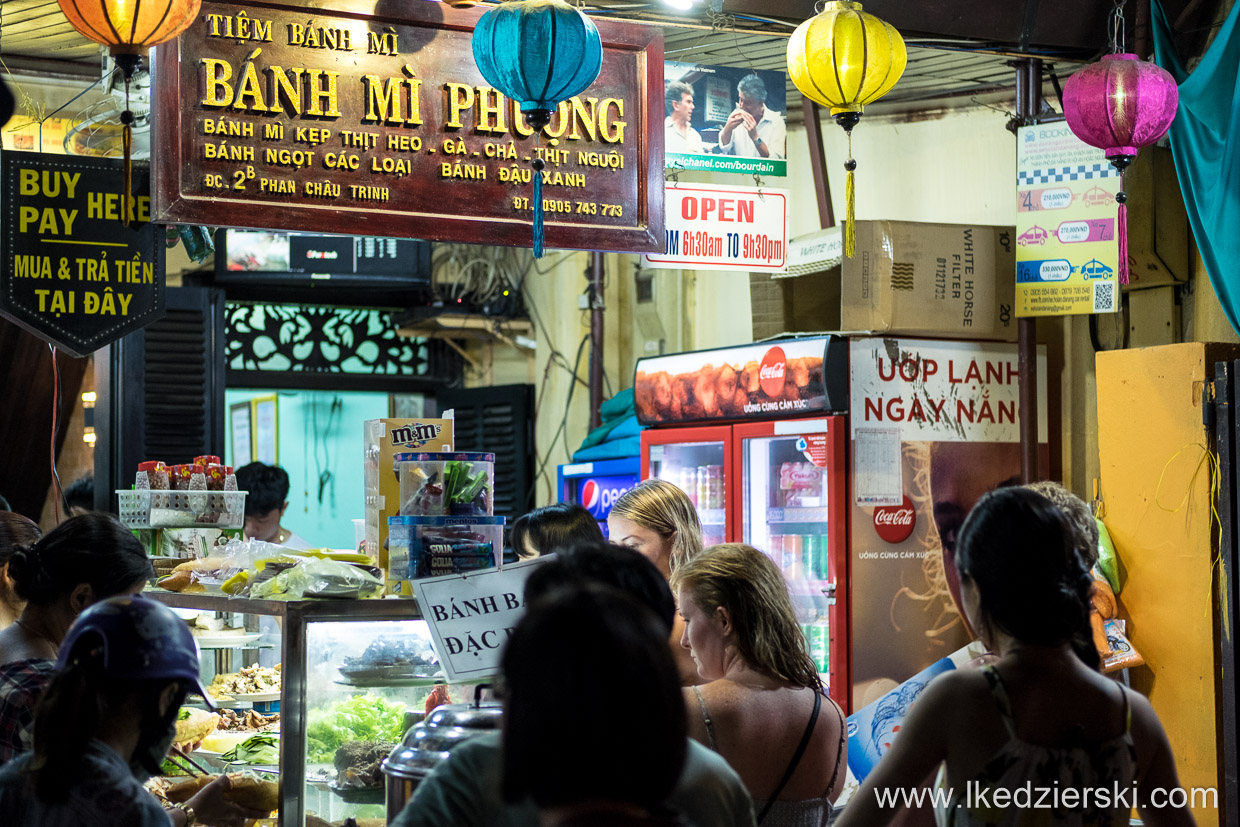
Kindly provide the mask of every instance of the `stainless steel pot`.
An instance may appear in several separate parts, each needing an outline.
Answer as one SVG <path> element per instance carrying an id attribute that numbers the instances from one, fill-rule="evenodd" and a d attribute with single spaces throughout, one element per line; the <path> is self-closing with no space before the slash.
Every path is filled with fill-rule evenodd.
<path id="1" fill-rule="evenodd" d="M 471 704 L 448 704 L 437 707 L 429 716 L 409 729 L 402 741 L 383 762 L 382 769 L 386 777 L 386 811 L 387 821 L 390 825 L 412 796 L 417 786 L 457 745 L 479 734 L 500 728 L 502 720 L 502 706 L 497 703 L 481 703 L 481 694 L 489 685 L 479 685 L 475 691 L 475 701 Z"/>

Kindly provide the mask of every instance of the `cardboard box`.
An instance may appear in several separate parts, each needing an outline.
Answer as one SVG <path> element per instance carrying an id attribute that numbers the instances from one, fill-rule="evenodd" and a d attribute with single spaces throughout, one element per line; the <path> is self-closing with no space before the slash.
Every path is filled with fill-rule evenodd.
<path id="1" fill-rule="evenodd" d="M 1159 147 L 1143 148 L 1125 175 L 1125 190 L 1128 195 L 1127 223 L 1130 283 L 1125 290 L 1136 290 L 1186 283 L 1191 273 L 1188 220 L 1170 149 Z"/>
<path id="2" fill-rule="evenodd" d="M 847 331 L 969 339 L 1015 341 L 1017 328 L 1014 312 L 1015 288 L 1014 228 L 882 221 L 857 221 L 857 255 L 843 259 L 841 281 L 841 329 Z"/>
<path id="3" fill-rule="evenodd" d="M 836 267 L 827 270 L 790 277 L 779 277 L 763 273 L 750 273 L 751 310 L 754 342 L 790 333 L 816 333 L 841 330 L 841 306 L 840 267 Z"/>
<path id="4" fill-rule="evenodd" d="M 399 515 L 400 486 L 394 463 L 395 454 L 414 452 L 439 452 L 452 450 L 454 423 L 450 411 L 444 419 L 385 419 L 364 421 L 364 468 L 366 553 L 377 559 L 386 576 L 388 569 L 388 518 Z"/>

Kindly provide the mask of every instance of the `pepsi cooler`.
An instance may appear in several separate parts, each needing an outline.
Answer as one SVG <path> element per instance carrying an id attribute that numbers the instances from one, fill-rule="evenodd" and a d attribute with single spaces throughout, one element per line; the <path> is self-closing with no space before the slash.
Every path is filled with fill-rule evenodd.
<path id="1" fill-rule="evenodd" d="M 604 536 L 608 537 L 607 518 L 616 499 L 635 486 L 641 480 L 640 457 L 626 458 L 560 465 L 557 474 L 557 487 L 561 502 L 581 504 L 598 521 Z"/>

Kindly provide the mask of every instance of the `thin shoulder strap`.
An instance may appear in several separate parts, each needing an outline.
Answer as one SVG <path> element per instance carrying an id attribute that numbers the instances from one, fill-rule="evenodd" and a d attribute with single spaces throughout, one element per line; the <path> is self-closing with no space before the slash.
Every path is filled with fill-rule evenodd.
<path id="1" fill-rule="evenodd" d="M 695 684 L 692 689 L 697 699 L 703 718 L 707 735 L 709 748 L 713 751 L 718 751 L 713 723 L 709 715 L 705 701 L 698 687 Z"/>
<path id="2" fill-rule="evenodd" d="M 993 665 L 982 666 L 982 671 L 988 682 L 990 690 L 1009 736 L 1013 739 L 1017 739 L 1009 698 L 1002 680 L 999 674 Z"/>
<path id="3" fill-rule="evenodd" d="M 836 708 L 840 723 L 840 744 L 837 754 L 837 758 L 831 779 L 825 792 L 823 797 L 828 797 L 833 789 L 838 778 L 840 769 L 846 748 L 847 740 L 847 728 L 842 711 L 838 705 L 832 702 L 832 706 Z"/>
<path id="4" fill-rule="evenodd" d="M 774 791 L 757 817 L 757 823 L 760 825 L 794 773 L 807 747 L 820 711 L 822 697 L 820 692 L 814 691 L 814 707 L 806 729 L 798 746 L 782 778 Z"/>
<path id="5" fill-rule="evenodd" d="M 1122 684 L 1117 683 L 1121 693 L 1122 707 L 1122 711 L 1124 722 L 1124 735 L 1130 739 L 1131 735 L 1131 709 L 1127 692 Z"/>

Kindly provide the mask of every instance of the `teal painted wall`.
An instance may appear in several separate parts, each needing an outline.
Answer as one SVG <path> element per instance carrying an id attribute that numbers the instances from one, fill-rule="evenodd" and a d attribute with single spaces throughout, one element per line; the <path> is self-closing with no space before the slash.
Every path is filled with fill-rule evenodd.
<path id="1" fill-rule="evenodd" d="M 354 548 L 353 518 L 363 518 L 363 421 L 388 416 L 389 396 L 384 393 L 313 391 L 280 391 L 246 389 L 225 391 L 226 412 L 234 405 L 259 397 L 278 394 L 278 464 L 288 472 L 290 479 L 289 506 L 282 521 L 283 526 L 301 536 L 313 546 L 346 549 Z M 229 438 L 225 463 L 234 465 Z M 333 403 L 337 399 L 340 404 L 333 414 Z"/>

